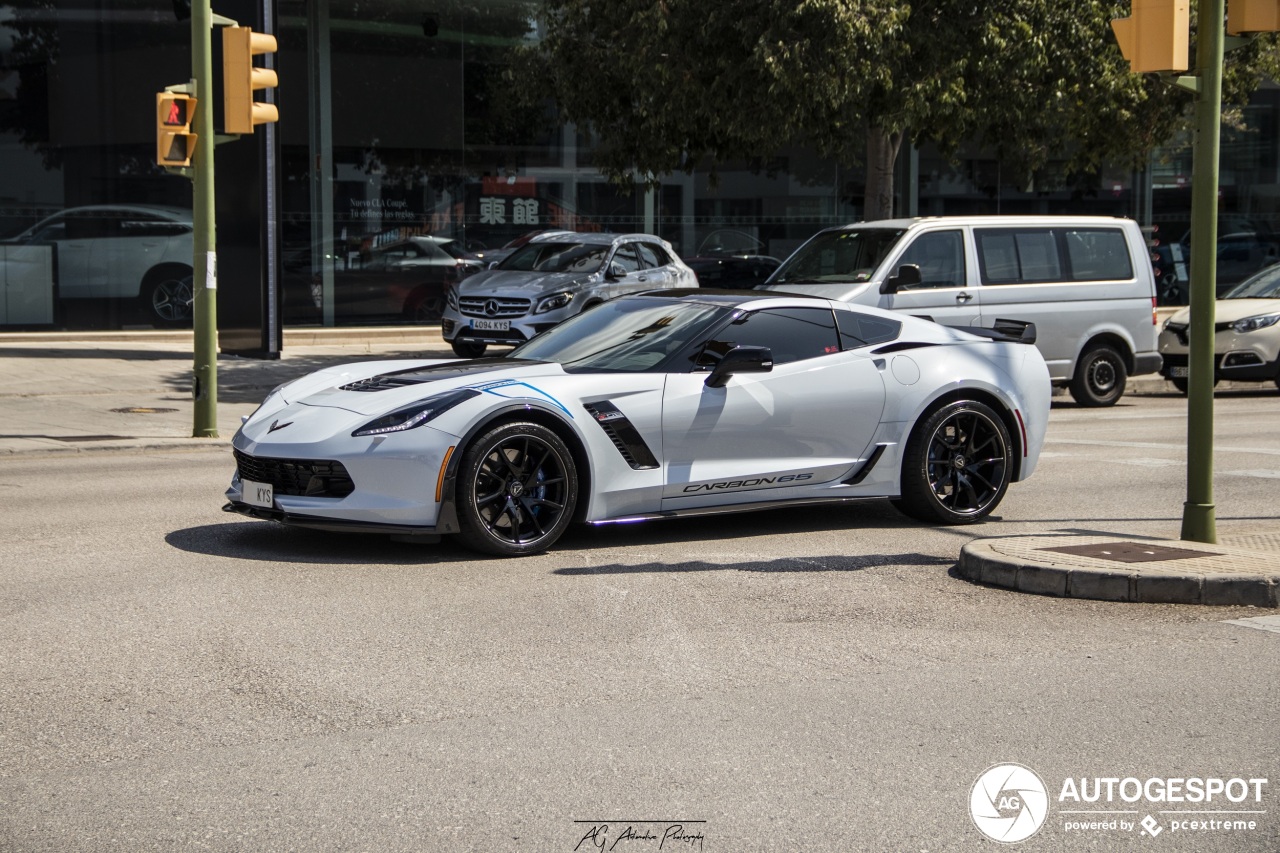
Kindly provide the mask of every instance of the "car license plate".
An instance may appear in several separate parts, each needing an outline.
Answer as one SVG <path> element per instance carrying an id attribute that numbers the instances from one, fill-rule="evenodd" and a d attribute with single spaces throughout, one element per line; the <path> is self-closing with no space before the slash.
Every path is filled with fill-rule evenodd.
<path id="1" fill-rule="evenodd" d="M 1187 378 L 1189 374 L 1188 367 L 1186 366 L 1170 366 L 1168 375 L 1173 378 Z"/>
<path id="2" fill-rule="evenodd" d="M 509 331 L 510 327 L 510 320 L 498 320 L 476 319 L 472 321 L 472 329 L 476 331 Z"/>
<path id="3" fill-rule="evenodd" d="M 273 508 L 273 484 L 242 480 L 242 498 L 244 503 L 254 506 L 269 508 Z"/>

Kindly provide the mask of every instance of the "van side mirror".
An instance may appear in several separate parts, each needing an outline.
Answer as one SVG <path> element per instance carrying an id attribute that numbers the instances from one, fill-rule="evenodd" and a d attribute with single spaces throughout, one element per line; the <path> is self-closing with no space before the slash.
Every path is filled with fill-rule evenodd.
<path id="1" fill-rule="evenodd" d="M 899 269 L 897 274 L 886 279 L 879 289 L 882 294 L 896 293 L 901 289 L 921 285 L 922 279 L 919 266 L 915 264 L 904 264 Z"/>
<path id="2" fill-rule="evenodd" d="M 738 373 L 766 373 L 772 371 L 773 359 L 771 351 L 768 347 L 756 346 L 737 346 L 724 355 L 705 381 L 706 387 L 723 387 L 731 376 Z"/>

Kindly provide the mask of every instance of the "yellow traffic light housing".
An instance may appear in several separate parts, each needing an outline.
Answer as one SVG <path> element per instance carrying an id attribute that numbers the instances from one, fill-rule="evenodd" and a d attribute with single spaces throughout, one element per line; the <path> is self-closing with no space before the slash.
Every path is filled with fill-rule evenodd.
<path id="1" fill-rule="evenodd" d="M 256 125 L 278 121 L 278 110 L 275 104 L 254 102 L 254 91 L 273 88 L 279 84 L 275 70 L 254 67 L 253 56 L 276 53 L 277 43 L 275 36 L 253 32 L 249 27 L 229 26 L 223 28 L 224 132 L 231 134 L 253 133 Z"/>
<path id="2" fill-rule="evenodd" d="M 1133 73 L 1186 71 L 1189 66 L 1189 0 L 1133 0 L 1130 18 L 1112 19 L 1111 25 L 1123 55 L 1129 62 Z M 1241 0 L 1229 0 L 1234 4 Z"/>
<path id="3" fill-rule="evenodd" d="M 191 129 L 198 103 L 197 99 L 187 94 L 172 92 L 161 92 L 156 94 L 156 161 L 158 165 L 169 167 L 185 167 L 190 165 L 198 137 Z"/>
<path id="4" fill-rule="evenodd" d="M 1226 32 L 1232 35 L 1247 33 L 1280 31 L 1280 0 L 1229 0 L 1227 7 L 1227 19 Z"/>

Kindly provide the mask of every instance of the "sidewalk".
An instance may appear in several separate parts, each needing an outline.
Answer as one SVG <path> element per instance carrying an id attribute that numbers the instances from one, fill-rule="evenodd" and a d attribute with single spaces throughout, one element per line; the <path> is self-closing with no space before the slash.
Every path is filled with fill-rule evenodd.
<path id="1" fill-rule="evenodd" d="M 282 358 L 273 361 L 221 356 L 218 361 L 218 438 L 192 439 L 192 332 L 0 333 L 0 460 L 15 454 L 227 448 L 243 416 L 251 413 L 274 386 L 329 365 L 382 358 L 453 358 L 452 352 L 433 327 L 286 330 Z M 1280 607 L 1280 533 L 1259 532 L 1218 545 L 1140 538 L 1120 533 L 1104 536 L 1032 536 L 977 539 L 962 547 L 958 573 L 974 582 L 1037 594 L 1118 601 Z M 1178 393 L 1159 376 L 1132 377 L 1127 393 L 1141 395 Z"/>

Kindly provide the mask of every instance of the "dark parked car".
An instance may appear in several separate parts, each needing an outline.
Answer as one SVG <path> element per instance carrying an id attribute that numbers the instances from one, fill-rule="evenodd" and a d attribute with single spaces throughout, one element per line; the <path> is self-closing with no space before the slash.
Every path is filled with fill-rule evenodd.
<path id="1" fill-rule="evenodd" d="M 694 271 L 701 287 L 736 290 L 751 289 L 765 281 L 777 269 L 781 262 L 776 258 L 764 255 L 710 255 L 685 259 L 685 263 Z"/>

